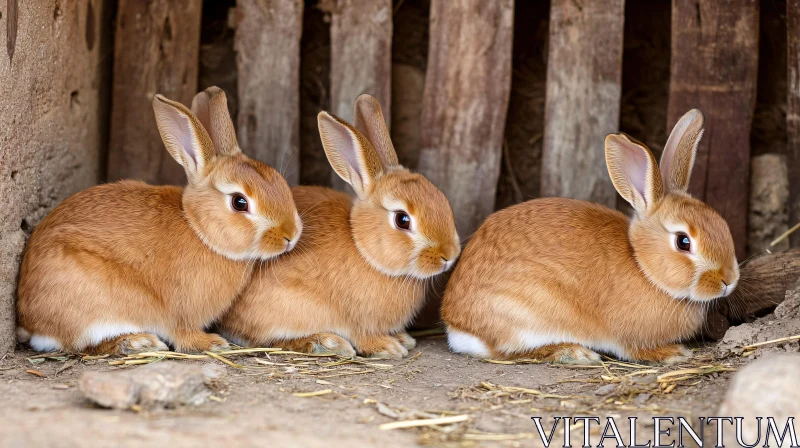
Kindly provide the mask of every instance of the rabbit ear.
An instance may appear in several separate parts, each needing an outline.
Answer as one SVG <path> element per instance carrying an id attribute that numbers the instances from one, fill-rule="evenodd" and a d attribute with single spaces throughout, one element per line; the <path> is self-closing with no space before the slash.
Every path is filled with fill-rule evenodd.
<path id="1" fill-rule="evenodd" d="M 366 94 L 362 94 L 357 98 L 354 108 L 354 127 L 363 134 L 372 145 L 380 159 L 382 164 L 385 169 L 399 165 L 398 159 L 395 150 L 391 141 L 390 135 L 380 104 L 376 98 Z"/>
<path id="2" fill-rule="evenodd" d="M 166 148 L 172 157 L 183 166 L 191 183 L 196 182 L 204 177 L 207 168 L 214 158 L 214 147 L 211 139 L 202 124 L 186 107 L 179 103 L 168 99 L 160 95 L 156 95 L 152 102 L 156 120 L 159 131 Z"/>
<path id="3" fill-rule="evenodd" d="M 663 151 L 660 163 L 660 170 L 665 183 L 666 191 L 687 191 L 698 146 L 704 131 L 704 114 L 698 109 L 692 109 L 683 116 L 675 125 L 668 139 Z"/>
<path id="4" fill-rule="evenodd" d="M 213 86 L 196 95 L 193 100 L 191 110 L 206 129 L 213 142 L 217 155 L 232 155 L 241 152 L 236 136 L 235 129 L 228 110 L 226 95 L 220 88 Z"/>
<path id="5" fill-rule="evenodd" d="M 663 197 L 663 188 L 661 176 L 657 168 L 655 159 L 650 151 L 641 143 L 634 140 L 625 134 L 609 134 L 605 140 L 605 152 L 608 171 L 615 188 L 624 199 L 631 204 L 640 217 L 644 216 L 651 210 L 655 203 Z"/>
<path id="6" fill-rule="evenodd" d="M 329 162 L 337 174 L 352 186 L 358 196 L 362 199 L 368 195 L 375 181 L 384 171 L 380 158 L 375 150 L 366 138 L 357 130 L 340 118 L 323 111 L 318 114 L 318 123 L 321 140 Z"/>

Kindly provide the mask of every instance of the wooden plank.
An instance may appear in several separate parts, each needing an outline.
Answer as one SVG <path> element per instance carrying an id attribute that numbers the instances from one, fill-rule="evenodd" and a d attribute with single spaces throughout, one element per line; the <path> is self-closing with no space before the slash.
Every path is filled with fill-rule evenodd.
<path id="1" fill-rule="evenodd" d="M 303 0 L 238 0 L 237 5 L 238 20 L 236 34 L 239 111 L 237 120 L 239 141 L 244 151 L 252 157 L 265 162 L 282 172 L 290 185 L 298 185 L 300 172 L 299 129 L 299 117 L 300 43 L 302 32 Z"/>
<path id="2" fill-rule="evenodd" d="M 334 114 L 352 123 L 354 102 L 358 96 L 365 93 L 376 97 L 380 103 L 388 126 L 390 122 L 391 98 L 391 53 L 392 31 L 392 0 L 339 0 L 332 11 L 331 34 L 331 109 Z M 331 170 L 331 185 L 338 190 L 346 190 L 350 187 Z"/>
<path id="3" fill-rule="evenodd" d="M 553 0 L 551 4 L 545 114 L 544 140 L 542 160 L 541 196 L 559 196 L 587 200 L 615 208 L 616 194 L 606 169 L 603 144 L 606 134 L 618 131 L 621 84 L 624 8 L 624 0 L 611 0 L 600 2 L 576 2 L 572 0 Z"/>
<path id="4" fill-rule="evenodd" d="M 759 0 L 673 0 L 672 23 L 671 73 L 668 112 L 668 130 L 688 109 L 699 107 L 705 114 L 705 132 L 698 149 L 689 191 L 713 207 L 728 221 L 734 240 L 738 257 L 743 258 L 746 250 L 750 154 L 750 133 L 756 98 L 758 56 Z"/>
<path id="5" fill-rule="evenodd" d="M 107 95 L 109 90 L 111 19 L 107 2 L 96 0 L 54 3 L 11 0 L 0 2 L 0 39 L 5 40 L 0 56 L 0 186 L 3 210 L 0 214 L 0 353 L 12 352 L 16 344 L 15 329 L 15 293 L 18 270 L 26 240 L 35 226 L 56 205 L 74 192 L 90 187 L 101 180 L 103 154 L 107 141 Z"/>
<path id="6" fill-rule="evenodd" d="M 790 187 L 789 204 L 789 226 L 800 223 L 800 0 L 788 0 L 786 8 L 787 42 L 788 90 L 787 113 L 787 134 L 788 138 L 787 155 L 787 164 L 789 171 Z M 791 246 L 800 249 L 800 232 L 795 232 L 790 238 Z"/>
<path id="7" fill-rule="evenodd" d="M 155 184 L 182 184 L 185 178 L 183 170 L 164 149 L 153 115 L 151 101 L 156 92 L 188 105 L 197 91 L 198 65 L 202 2 L 194 0 L 120 0 L 118 7 L 115 38 L 111 125 L 108 161 L 108 179 L 112 181 L 124 178 L 132 178 Z"/>
<path id="8" fill-rule="evenodd" d="M 514 0 L 500 0 L 488 2 L 480 0 L 451 1 L 447 0 L 432 0 L 431 5 L 428 67 L 426 75 L 422 114 L 421 144 L 418 169 L 446 194 L 454 211 L 457 228 L 462 238 L 471 235 L 494 209 L 496 187 L 500 169 L 503 137 L 511 84 L 511 74 L 514 4 Z"/>

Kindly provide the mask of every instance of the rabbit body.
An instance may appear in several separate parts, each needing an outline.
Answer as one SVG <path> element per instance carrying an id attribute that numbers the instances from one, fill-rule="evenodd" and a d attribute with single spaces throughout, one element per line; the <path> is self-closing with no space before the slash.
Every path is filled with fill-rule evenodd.
<path id="1" fill-rule="evenodd" d="M 292 249 L 303 229 L 287 183 L 275 170 L 240 153 L 223 91 L 212 87 L 196 96 L 191 109 L 157 95 L 153 102 L 158 126 L 168 151 L 185 168 L 189 182 L 186 188 L 171 186 L 152 186 L 136 181 L 125 181 L 93 187 L 67 198 L 34 229 L 22 263 L 18 288 L 18 339 L 39 351 L 59 350 L 122 354 L 167 348 L 166 341 L 180 351 L 192 352 L 224 348 L 229 344 L 222 337 L 203 331 L 226 310 L 248 282 L 254 264 Z"/>
<path id="2" fill-rule="evenodd" d="M 600 359 L 595 350 L 633 361 L 675 363 L 691 354 L 679 343 L 700 331 L 708 307 L 715 299 L 732 293 L 740 277 L 732 238 L 726 222 L 712 208 L 686 193 L 692 166 L 703 129 L 703 114 L 694 109 L 679 120 L 666 144 L 659 169 L 651 152 L 644 145 L 623 134 L 608 135 L 605 147 L 608 170 L 616 190 L 634 207 L 633 218 L 596 204 L 565 198 L 537 199 L 510 207 L 490 216 L 470 241 L 448 284 L 441 309 L 451 350 L 480 357 L 515 358 L 526 357 L 555 362 L 594 363 Z"/>
<path id="3" fill-rule="evenodd" d="M 559 198 L 545 198 L 530 201 L 507 208 L 492 215 L 474 236 L 464 252 L 448 285 L 442 312 L 447 325 L 450 344 L 454 351 L 481 357 L 521 357 L 537 348 L 561 344 L 573 344 L 608 353 L 624 359 L 644 359 L 646 350 L 672 344 L 695 334 L 703 322 L 705 308 L 701 303 L 688 300 L 678 300 L 652 285 L 642 273 L 627 242 L 629 219 L 621 213 L 590 202 Z M 596 355 L 573 346 L 569 349 L 575 360 L 593 361 L 598 359 Z M 520 248 L 514 256 L 503 256 L 510 248 Z M 682 350 L 676 348 L 672 355 L 683 355 Z"/>
<path id="4" fill-rule="evenodd" d="M 221 321 L 223 332 L 227 337 L 244 345 L 261 346 L 268 344 L 283 346 L 289 341 L 292 349 L 304 349 L 292 340 L 322 332 L 335 334 L 351 342 L 363 353 L 374 355 L 384 351 L 387 356 L 407 355 L 406 349 L 396 335 L 400 334 L 424 302 L 423 280 L 414 277 L 388 275 L 375 269 L 358 251 L 352 239 L 339 236 L 351 234 L 350 217 L 353 199 L 345 193 L 322 187 L 303 186 L 292 189 L 299 213 L 303 216 L 304 233 L 294 251 L 273 262 L 265 263 L 257 269 L 249 286 Z M 350 345 L 330 336 L 330 341 L 322 340 L 320 349 L 342 350 L 340 354 L 353 356 Z"/>
<path id="5" fill-rule="evenodd" d="M 449 269 L 461 251 L 452 211 L 444 195 L 422 176 L 399 166 L 378 101 L 363 94 L 355 104 L 355 127 L 324 112 L 319 115 L 320 132 L 326 153 L 335 171 L 355 189 L 356 197 L 322 187 L 297 187 L 293 189 L 294 200 L 304 220 L 304 232 L 295 251 L 258 267 L 251 283 L 219 323 L 224 335 L 245 345 L 271 345 L 304 352 L 332 352 L 345 356 L 361 355 L 374 357 L 401 358 L 416 343 L 404 330 L 424 302 L 424 280 Z"/>
<path id="6" fill-rule="evenodd" d="M 167 341 L 179 339 L 172 329 L 178 321 L 185 329 L 203 329 L 227 309 L 233 299 L 246 284 L 253 263 L 232 260 L 207 249 L 182 216 L 182 188 L 170 186 L 157 187 L 134 181 L 122 181 L 118 183 L 97 186 L 71 196 L 52 211 L 36 228 L 30 240 L 21 270 L 19 289 L 19 325 L 31 334 L 30 343 L 37 351 L 83 350 L 125 333 L 152 333 Z"/>

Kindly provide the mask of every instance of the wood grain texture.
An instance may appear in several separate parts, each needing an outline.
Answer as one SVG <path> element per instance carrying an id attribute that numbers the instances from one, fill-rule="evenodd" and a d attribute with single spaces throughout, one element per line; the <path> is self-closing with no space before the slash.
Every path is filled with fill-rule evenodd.
<path id="1" fill-rule="evenodd" d="M 553 0 L 551 4 L 545 114 L 544 142 L 542 160 L 541 195 L 567 197 L 593 201 L 615 209 L 616 193 L 607 172 L 603 147 L 605 135 L 618 131 L 621 83 L 624 11 L 624 0 L 611 0 L 600 2 L 576 2 L 572 0 Z"/>
<path id="2" fill-rule="evenodd" d="M 421 144 L 418 169 L 446 194 L 454 211 L 457 228 L 462 238 L 471 235 L 494 209 L 497 182 L 500 170 L 503 137 L 511 84 L 511 74 L 514 4 L 513 0 L 500 0 L 488 2 L 480 0 L 451 1 L 447 0 L 432 0 L 431 5 L 429 53 L 422 112 Z"/>
<path id="3" fill-rule="evenodd" d="M 787 135 L 788 139 L 787 154 L 787 164 L 789 171 L 790 187 L 789 204 L 789 225 L 792 226 L 800 222 L 800 0 L 788 0 L 786 13 L 787 39 L 788 96 L 787 101 Z M 800 248 L 800 232 L 795 232 L 790 238 L 792 247 Z"/>
<path id="4" fill-rule="evenodd" d="M 354 102 L 360 94 L 369 94 L 377 98 L 381 105 L 387 127 L 390 122 L 391 94 L 392 0 L 337 0 L 332 14 L 331 25 L 331 107 L 332 113 L 352 123 Z M 331 183 L 334 188 L 345 191 L 350 187 L 331 170 Z"/>
<path id="5" fill-rule="evenodd" d="M 300 172 L 299 135 L 299 115 L 300 45 L 303 17 L 303 0 L 237 0 L 238 21 L 236 35 L 239 110 L 238 117 L 238 134 L 239 142 L 245 153 L 274 167 L 283 173 L 290 185 L 298 185 Z"/>
<path id="6" fill-rule="evenodd" d="M 10 0 L 0 2 L 0 40 L 5 40 L 6 51 L 0 51 L 0 181 L 3 210 L 0 214 L 0 353 L 12 352 L 16 344 L 15 327 L 15 293 L 19 266 L 27 238 L 40 220 L 65 198 L 102 180 L 104 149 L 107 142 L 108 113 L 107 106 L 109 89 L 111 20 L 108 3 L 97 0 L 53 3 Z"/>
<path id="7" fill-rule="evenodd" d="M 672 33 L 671 72 L 667 123 L 669 130 L 685 112 L 692 108 L 700 108 L 705 115 L 705 132 L 698 149 L 689 191 L 713 207 L 728 221 L 736 246 L 737 257 L 743 259 L 746 247 L 749 186 L 750 133 L 756 98 L 758 59 L 759 1 L 752 0 L 674 0 L 672 8 Z"/>
<path id="8" fill-rule="evenodd" d="M 198 65 L 202 2 L 197 0 L 120 0 L 117 13 L 114 55 L 111 125 L 108 160 L 108 179 L 112 181 L 125 178 L 139 179 L 152 184 L 182 184 L 186 178 L 182 169 L 169 155 L 164 147 L 157 128 L 151 104 L 153 96 L 158 93 L 189 106 L 197 91 Z"/>

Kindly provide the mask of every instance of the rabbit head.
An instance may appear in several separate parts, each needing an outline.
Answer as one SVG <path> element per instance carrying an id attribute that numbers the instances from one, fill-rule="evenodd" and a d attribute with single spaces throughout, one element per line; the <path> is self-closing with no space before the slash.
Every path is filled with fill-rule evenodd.
<path id="1" fill-rule="evenodd" d="M 685 298 L 698 301 L 706 301 L 729 295 L 737 285 L 739 274 L 733 239 L 726 221 L 712 208 L 687 193 L 698 144 L 703 134 L 704 116 L 699 110 L 693 109 L 685 114 L 674 127 L 667 142 L 659 166 L 650 151 L 645 145 L 624 134 L 613 134 L 606 137 L 605 144 L 607 167 L 613 183 L 620 195 L 633 206 L 635 213 L 629 229 L 629 239 L 635 258 L 641 269 L 653 284 L 675 298 Z"/>
<path id="2" fill-rule="evenodd" d="M 319 114 L 318 121 L 321 138 L 328 160 L 337 174 L 352 186 L 357 196 L 351 211 L 352 236 L 360 253 L 374 268 L 389 275 L 406 275 L 423 279 L 444 272 L 453 265 L 461 250 L 452 210 L 445 195 L 423 176 L 409 171 L 400 165 L 388 132 L 378 101 L 369 95 L 361 95 L 355 103 L 355 126 L 323 111 Z"/>
<path id="3" fill-rule="evenodd" d="M 279 173 L 269 166 L 244 155 L 238 145 L 234 128 L 228 111 L 225 93 L 217 87 L 211 87 L 195 96 L 191 111 L 181 104 L 157 94 L 152 102 L 159 131 L 169 153 L 185 169 L 188 180 L 182 199 L 184 215 L 194 230 L 207 246 L 219 254 L 235 260 L 261 259 L 273 257 L 292 249 L 300 237 L 302 226 L 289 186 Z"/>

